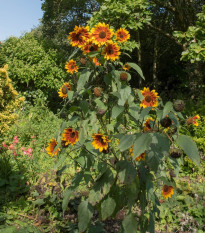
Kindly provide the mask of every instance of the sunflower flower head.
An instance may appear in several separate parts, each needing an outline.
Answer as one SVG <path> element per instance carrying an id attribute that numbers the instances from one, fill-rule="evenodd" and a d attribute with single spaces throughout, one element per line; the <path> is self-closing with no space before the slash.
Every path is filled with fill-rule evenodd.
<path id="1" fill-rule="evenodd" d="M 78 47 L 80 48 L 84 45 L 86 40 L 89 39 L 90 35 L 89 32 L 89 28 L 88 26 L 84 27 L 83 25 L 83 27 L 79 26 L 75 26 L 74 31 L 69 33 L 68 39 L 70 40 L 70 44 L 74 47 Z"/>
<path id="2" fill-rule="evenodd" d="M 107 43 L 106 44 L 103 50 L 102 54 L 104 55 L 105 59 L 109 60 L 114 61 L 119 58 L 120 53 L 121 55 L 120 48 L 116 43 L 113 43 L 112 41 Z"/>
<path id="3" fill-rule="evenodd" d="M 75 61 L 72 59 L 67 62 L 66 63 L 65 68 L 67 72 L 73 74 L 74 72 L 78 72 L 78 67 L 76 63 L 76 61 Z"/>
<path id="4" fill-rule="evenodd" d="M 105 43 L 106 43 L 111 40 L 111 39 L 114 34 L 113 30 L 109 28 L 109 25 L 104 23 L 100 23 L 99 21 L 98 25 L 95 25 L 94 28 L 91 29 L 91 36 L 93 40 L 94 43 L 99 46 L 105 45 Z"/>
<path id="5" fill-rule="evenodd" d="M 162 194 L 164 198 L 167 198 L 165 199 L 171 198 L 172 195 L 174 195 L 174 188 L 172 186 L 164 185 L 162 189 Z"/>
<path id="6" fill-rule="evenodd" d="M 55 151 L 55 147 L 59 144 L 58 143 L 53 137 L 50 141 L 50 143 L 48 143 L 48 147 L 46 149 L 48 153 L 51 157 L 56 156 L 57 156 L 57 155 L 60 150 L 60 148 L 57 148 Z"/>
<path id="7" fill-rule="evenodd" d="M 121 28 L 116 31 L 116 35 L 117 39 L 120 43 L 125 42 L 130 39 L 130 35 L 128 31 L 126 29 L 122 28 Z"/>
<path id="8" fill-rule="evenodd" d="M 154 119 L 151 117 L 149 118 L 148 118 L 144 124 L 144 130 L 145 132 L 148 131 L 152 130 L 152 126 L 151 126 L 153 122 L 154 124 Z"/>
<path id="9" fill-rule="evenodd" d="M 193 116 L 195 117 L 189 117 L 186 122 L 187 122 L 188 125 L 192 125 L 191 124 L 195 126 L 196 126 L 200 125 L 198 123 L 198 119 L 200 119 L 200 116 L 198 115 Z"/>
<path id="10" fill-rule="evenodd" d="M 124 64 L 122 68 L 125 70 L 125 71 L 130 69 L 131 68 L 128 64 Z"/>
<path id="11" fill-rule="evenodd" d="M 158 102 L 157 99 L 159 98 L 158 93 L 154 90 L 150 91 L 150 89 L 145 87 L 142 91 L 141 89 L 141 93 L 144 97 L 144 98 L 141 102 L 140 106 L 144 108 L 149 107 L 156 107 L 158 106 Z"/>
<path id="12" fill-rule="evenodd" d="M 99 149 L 99 152 L 106 151 L 108 148 L 108 143 L 111 142 L 108 138 L 109 137 L 102 135 L 104 134 L 99 133 L 97 134 L 93 134 L 92 136 L 93 140 L 91 144 L 92 144 L 92 145 L 95 149 Z"/>
<path id="13" fill-rule="evenodd" d="M 84 55 L 85 54 L 89 54 L 87 53 L 98 51 L 99 48 L 98 45 L 97 46 L 94 42 L 93 44 L 93 40 L 89 39 L 84 43 L 84 44 L 81 49 L 82 49 Z"/>
<path id="14" fill-rule="evenodd" d="M 62 87 L 60 89 L 58 93 L 60 95 L 58 96 L 64 99 L 67 98 L 68 94 L 67 94 L 70 89 L 71 91 L 71 87 L 69 83 L 64 83 Z"/>
<path id="15" fill-rule="evenodd" d="M 65 129 L 64 130 L 64 131 L 62 135 L 62 141 L 64 141 L 65 145 L 66 146 L 70 144 L 73 146 L 77 141 L 78 143 L 79 137 L 78 131 L 71 128 L 67 128 Z"/>

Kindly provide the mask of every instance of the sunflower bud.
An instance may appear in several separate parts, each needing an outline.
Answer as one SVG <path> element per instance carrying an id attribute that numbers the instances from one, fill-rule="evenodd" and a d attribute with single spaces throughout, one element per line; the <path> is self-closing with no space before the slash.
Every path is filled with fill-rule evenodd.
<path id="1" fill-rule="evenodd" d="M 180 149 L 176 148 L 170 150 L 170 155 L 171 157 L 177 159 L 175 158 L 180 158 L 182 154 L 182 151 Z"/>
<path id="2" fill-rule="evenodd" d="M 65 85 L 64 85 L 61 90 L 63 94 L 67 94 L 68 92 L 68 87 Z"/>
<path id="3" fill-rule="evenodd" d="M 189 117 L 186 121 L 187 124 L 189 125 L 193 124 L 193 117 Z"/>
<path id="4" fill-rule="evenodd" d="M 123 72 L 120 74 L 120 80 L 122 81 L 126 81 L 128 78 L 128 74 Z"/>
<path id="5" fill-rule="evenodd" d="M 172 124 L 172 120 L 168 117 L 166 117 L 160 120 L 160 122 L 161 126 L 165 128 L 167 128 Z"/>
<path id="6" fill-rule="evenodd" d="M 101 90 L 97 87 L 95 87 L 93 91 L 95 96 L 98 97 L 102 96 L 101 95 Z"/>
<path id="7" fill-rule="evenodd" d="M 106 110 L 104 109 L 99 109 L 97 113 L 97 115 L 102 116 L 105 114 Z"/>
<path id="8" fill-rule="evenodd" d="M 81 57 L 80 60 L 81 64 L 83 65 L 87 64 L 85 63 L 87 62 L 85 57 Z"/>
<path id="9" fill-rule="evenodd" d="M 169 171 L 169 173 L 170 177 L 174 177 L 172 178 L 176 177 L 176 175 L 172 169 Z"/>
<path id="10" fill-rule="evenodd" d="M 176 100 L 173 105 L 175 111 L 180 112 L 182 112 L 184 109 L 185 105 L 183 100 Z"/>

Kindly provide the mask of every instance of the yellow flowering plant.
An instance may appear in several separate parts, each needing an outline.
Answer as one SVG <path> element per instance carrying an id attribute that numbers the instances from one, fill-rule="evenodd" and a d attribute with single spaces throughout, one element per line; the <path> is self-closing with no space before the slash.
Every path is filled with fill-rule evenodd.
<path id="1" fill-rule="evenodd" d="M 62 99 L 63 107 L 59 114 L 64 116 L 65 120 L 57 137 L 52 139 L 48 145 L 47 150 L 51 156 L 55 155 L 62 162 L 61 152 L 67 150 L 68 157 L 71 151 L 75 151 L 74 163 L 80 167 L 70 185 L 65 189 L 62 208 L 65 213 L 69 202 L 77 187 L 82 181 L 87 187 L 88 195 L 82 198 L 78 208 L 78 231 L 85 232 L 92 225 L 91 221 L 95 208 L 99 215 L 99 219 L 103 221 L 110 217 L 115 218 L 120 211 L 125 211 L 125 217 L 122 222 L 123 232 L 137 232 L 137 225 L 140 232 L 154 232 L 154 223 L 156 216 L 159 212 L 159 199 L 163 197 L 169 201 L 176 195 L 175 184 L 173 177 L 167 176 L 166 170 L 171 166 L 177 175 L 179 165 L 178 160 L 184 152 L 199 166 L 200 158 L 196 145 L 189 136 L 179 135 L 180 121 L 186 122 L 181 112 L 182 108 L 180 101 L 175 109 L 172 102 L 163 103 L 158 93 L 149 87 L 145 87 L 141 90 L 135 90 L 130 87 L 131 72 L 137 72 L 141 78 L 145 79 L 138 64 L 128 62 L 124 64 L 120 62 L 120 56 L 124 54 L 121 45 L 125 46 L 130 37 L 128 30 L 121 28 L 116 31 L 109 25 L 102 22 L 97 24 L 92 28 L 85 26 L 76 26 L 68 37 L 70 43 L 75 49 L 68 59 L 65 67 L 68 73 L 68 78 L 59 91 L 59 95 Z M 134 210 L 137 205 L 141 210 L 141 217 L 137 216 Z"/>

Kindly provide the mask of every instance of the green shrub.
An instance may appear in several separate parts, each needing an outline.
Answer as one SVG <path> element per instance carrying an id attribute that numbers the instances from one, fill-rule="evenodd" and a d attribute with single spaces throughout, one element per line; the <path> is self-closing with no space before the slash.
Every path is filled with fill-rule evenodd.
<path id="1" fill-rule="evenodd" d="M 17 110 L 19 110 L 21 106 L 24 99 L 23 97 L 19 97 L 17 92 L 13 87 L 11 81 L 8 76 L 8 66 L 4 66 L 4 68 L 0 68 L 0 100 L 1 98 L 0 107 L 0 134 L 2 135 L 9 130 L 9 127 L 14 123 L 18 116 Z"/>
<path id="2" fill-rule="evenodd" d="M 10 68 L 10 76 L 14 83 L 18 91 L 23 92 L 24 96 L 26 96 L 28 100 L 32 100 L 32 97 L 37 94 L 36 91 L 41 90 L 40 94 L 43 93 L 44 97 L 49 99 L 56 91 L 59 87 L 62 81 L 66 75 L 63 65 L 58 63 L 57 51 L 53 49 L 45 49 L 42 44 L 35 38 L 34 33 L 26 33 L 22 38 L 11 37 L 3 43 L 2 48 L 2 52 L 7 58 L 7 62 Z"/>

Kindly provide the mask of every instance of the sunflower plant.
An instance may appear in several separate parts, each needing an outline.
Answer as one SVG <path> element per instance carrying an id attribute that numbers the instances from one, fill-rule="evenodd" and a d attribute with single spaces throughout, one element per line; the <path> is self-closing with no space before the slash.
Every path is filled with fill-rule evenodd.
<path id="1" fill-rule="evenodd" d="M 56 169 L 64 160 L 60 152 L 67 150 L 66 156 L 70 156 L 78 167 L 71 183 L 66 187 L 62 204 L 63 213 L 67 210 L 69 202 L 75 193 L 79 185 L 83 183 L 87 186 L 88 193 L 82 197 L 78 209 L 78 231 L 87 233 L 95 224 L 97 220 L 104 221 L 111 217 L 115 219 L 122 211 L 124 214 L 121 223 L 122 232 L 154 232 L 155 220 L 159 214 L 160 199 L 171 200 L 177 193 L 174 179 L 179 171 L 179 166 L 183 154 L 187 154 L 198 166 L 200 162 L 199 154 L 196 145 L 190 137 L 179 134 L 181 122 L 186 122 L 181 112 L 184 110 L 183 101 L 163 103 L 158 93 L 148 87 L 141 89 L 132 89 L 129 84 L 132 72 L 137 72 L 140 78 L 144 79 L 142 71 L 136 63 L 128 63 L 124 64 L 120 62 L 120 57 L 123 52 L 122 47 L 125 47 L 130 37 L 129 31 L 124 28 L 120 28 L 116 31 L 107 24 L 99 23 L 92 28 L 77 25 L 68 37 L 70 43 L 75 49 L 64 66 L 70 78 L 63 84 L 58 93 L 64 104 L 59 114 L 65 119 L 56 138 L 52 138 L 47 148 L 48 154 L 57 158 Z"/>

